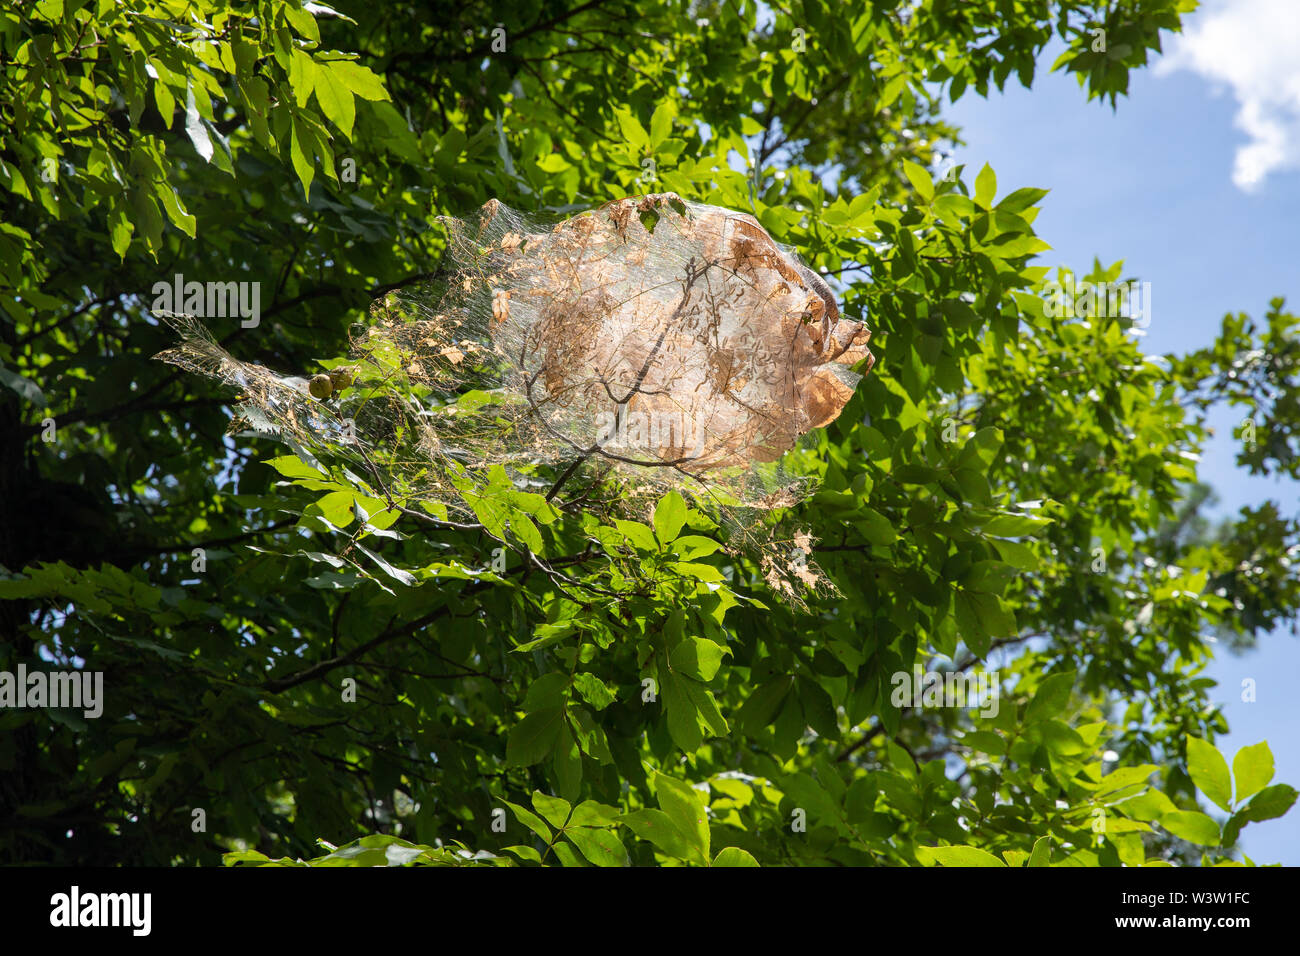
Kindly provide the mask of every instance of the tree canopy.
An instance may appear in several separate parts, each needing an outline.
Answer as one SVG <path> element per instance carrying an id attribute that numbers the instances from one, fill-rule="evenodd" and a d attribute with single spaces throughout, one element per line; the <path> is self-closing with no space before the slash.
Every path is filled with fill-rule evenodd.
<path id="1" fill-rule="evenodd" d="M 1296 800 L 1263 742 L 1226 759 L 1213 743 L 1227 728 L 1203 673 L 1215 636 L 1246 646 L 1298 614 L 1300 522 L 1274 501 L 1207 528 L 1196 474 L 1210 407 L 1227 400 L 1242 409 L 1241 468 L 1300 478 L 1300 320 L 1274 299 L 1259 319 L 1229 315 L 1215 344 L 1182 356 L 1144 356 L 1133 308 L 1056 307 L 1051 281 L 1133 289 L 1120 264 L 1049 273 L 1033 224 L 1046 190 L 1000 183 L 990 167 L 943 172 L 946 102 L 1033 80 L 1042 50 L 1055 39 L 1086 100 L 1113 103 L 1193 3 L 1183 0 L 761 4 L 624 0 L 325 4 L 295 0 L 43 0 L 0 12 L 0 501 L 0 666 L 103 672 L 104 710 L 0 708 L 0 859 L 69 864 L 329 864 L 1096 865 L 1240 862 L 1239 831 L 1284 814 Z M 748 212 L 834 285 L 842 313 L 871 327 L 875 365 L 840 416 L 793 457 L 816 491 L 759 519 L 772 542 L 807 549 L 826 585 L 808 593 L 771 574 L 687 491 L 623 500 L 618 477 L 583 468 L 548 501 L 560 469 L 548 463 L 476 476 L 473 521 L 447 522 L 414 497 L 399 511 L 369 477 L 327 457 L 308 460 L 271 436 L 228 431 L 232 390 L 152 359 L 176 338 L 153 311 L 158 282 L 257 283 L 260 312 L 203 319 L 222 346 L 241 359 L 309 378 L 347 361 L 350 328 L 388 293 L 438 282 L 448 237 L 435 218 L 467 215 L 490 200 L 554 218 L 651 191 Z M 942 705 L 929 676 L 998 687 L 997 706 Z"/>

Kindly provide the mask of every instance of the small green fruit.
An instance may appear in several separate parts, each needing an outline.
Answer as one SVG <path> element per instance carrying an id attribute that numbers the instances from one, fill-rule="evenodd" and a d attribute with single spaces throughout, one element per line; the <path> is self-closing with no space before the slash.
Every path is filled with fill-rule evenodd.
<path id="1" fill-rule="evenodd" d="M 356 373 L 356 366 L 341 366 L 331 370 L 328 375 L 334 390 L 338 391 L 348 387 L 354 382 Z"/>
<path id="2" fill-rule="evenodd" d="M 318 399 L 325 399 L 329 398 L 334 389 L 330 376 L 325 374 L 320 374 L 312 377 L 308 385 L 309 394 Z"/>

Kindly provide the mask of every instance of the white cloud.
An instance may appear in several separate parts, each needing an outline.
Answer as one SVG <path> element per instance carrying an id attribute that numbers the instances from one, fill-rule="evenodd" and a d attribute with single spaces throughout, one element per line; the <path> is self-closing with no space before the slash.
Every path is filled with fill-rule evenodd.
<path id="1" fill-rule="evenodd" d="M 1251 139 L 1237 150 L 1232 179 L 1238 187 L 1248 192 L 1257 190 L 1271 172 L 1300 168 L 1300 0 L 1218 0 L 1185 20 L 1184 33 L 1167 44 L 1168 53 L 1153 66 L 1158 77 L 1184 68 L 1201 75 L 1212 82 L 1230 87 L 1240 107 L 1233 123 Z"/>

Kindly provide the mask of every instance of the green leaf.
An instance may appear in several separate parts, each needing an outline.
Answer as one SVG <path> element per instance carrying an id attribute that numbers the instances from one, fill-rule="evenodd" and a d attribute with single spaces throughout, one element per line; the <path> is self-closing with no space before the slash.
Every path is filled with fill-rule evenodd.
<path id="1" fill-rule="evenodd" d="M 780 705 L 795 683 L 794 676 L 784 675 L 771 678 L 750 694 L 741 708 L 739 716 L 742 728 L 751 735 L 770 724 L 775 716 Z"/>
<path id="2" fill-rule="evenodd" d="M 614 114 L 622 133 L 623 140 L 634 153 L 641 153 L 649 145 L 649 137 L 643 126 L 626 106 L 615 109 Z"/>
<path id="3" fill-rule="evenodd" d="M 1221 809 L 1229 812 L 1232 802 L 1232 785 L 1228 765 L 1222 754 L 1211 744 L 1201 738 L 1189 737 L 1187 741 L 1187 765 L 1188 773 L 1196 787 Z"/>
<path id="4" fill-rule="evenodd" d="M 30 379 L 19 375 L 0 365 L 0 383 L 15 392 L 21 397 L 38 408 L 46 408 L 46 399 L 43 392 L 37 384 Z"/>
<path id="5" fill-rule="evenodd" d="M 588 672 L 577 674 L 573 681 L 573 685 L 580 695 L 598 711 L 602 710 L 616 700 L 616 693 L 603 680 Z"/>
<path id="6" fill-rule="evenodd" d="M 574 620 L 567 620 L 553 624 L 541 624 L 534 631 L 535 639 L 513 649 L 513 653 L 528 653 L 561 642 L 574 632 L 575 624 Z"/>
<path id="7" fill-rule="evenodd" d="M 971 459 L 981 462 L 986 468 L 992 465 L 1004 440 L 1003 432 L 998 428 L 991 426 L 980 428 L 973 436 L 963 451 L 961 459 L 964 463 Z"/>
<path id="8" fill-rule="evenodd" d="M 334 60 L 328 62 L 328 69 L 336 78 L 340 79 L 349 90 L 358 97 L 372 101 L 388 101 L 390 97 L 381 78 L 367 67 L 350 60 Z"/>
<path id="9" fill-rule="evenodd" d="M 1217 846 L 1220 841 L 1220 832 L 1218 824 L 1211 818 L 1204 814 L 1195 811 L 1175 810 L 1165 813 L 1160 820 L 1161 826 L 1176 836 L 1189 842 L 1203 846 Z"/>
<path id="10" fill-rule="evenodd" d="M 313 16 L 306 10 L 295 6 L 292 2 L 284 4 L 280 7 L 295 30 L 301 36 L 316 44 L 320 42 L 319 28 Z"/>
<path id="11" fill-rule="evenodd" d="M 996 856 L 984 850 L 969 846 L 916 846 L 917 857 L 924 863 L 931 864 L 937 863 L 946 867 L 1000 867 L 1005 868 L 1006 864 Z"/>
<path id="12" fill-rule="evenodd" d="M 333 63 L 319 64 L 315 75 L 314 92 L 324 114 L 350 141 L 355 120 L 355 105 L 353 93 L 347 84 L 333 68 Z"/>
<path id="13" fill-rule="evenodd" d="M 544 173 L 551 174 L 556 174 L 561 173 L 573 167 L 561 154 L 555 153 L 549 153 L 536 160 L 536 168 Z"/>
<path id="14" fill-rule="evenodd" d="M 1006 742 L 998 735 L 991 731 L 971 731 L 962 735 L 960 739 L 961 744 L 981 751 L 985 753 L 998 755 L 1006 753 Z"/>
<path id="15" fill-rule="evenodd" d="M 1087 751 L 1087 745 L 1080 734 L 1062 721 L 1053 719 L 1041 722 L 1040 727 L 1044 743 L 1052 754 L 1066 757 L 1078 755 Z"/>
<path id="16" fill-rule="evenodd" d="M 681 495 L 675 491 L 670 491 L 659 502 L 654 513 L 654 527 L 660 543 L 666 545 L 677 538 L 687 519 L 687 506 Z"/>
<path id="17" fill-rule="evenodd" d="M 52 23 L 57 23 L 63 19 L 65 12 L 63 0 L 37 0 L 33 7 L 34 11 L 41 18 Z"/>
<path id="18" fill-rule="evenodd" d="M 836 708 L 829 694 L 823 686 L 815 681 L 799 676 L 799 695 L 807 723 L 821 736 L 830 739 L 838 739 L 840 734 L 838 725 Z"/>
<path id="19" fill-rule="evenodd" d="M 1271 780 L 1274 774 L 1274 759 L 1267 742 L 1263 741 L 1255 745 L 1244 747 L 1238 751 L 1233 762 L 1233 775 L 1236 786 L 1236 798 L 1238 802 L 1245 801 L 1263 789 Z"/>
<path id="20" fill-rule="evenodd" d="M 997 515 L 984 524 L 983 529 L 984 533 L 998 537 L 1013 537 L 1029 534 L 1050 523 L 1050 520 L 1026 515 Z"/>
<path id="21" fill-rule="evenodd" d="M 151 251 L 155 253 L 161 244 L 162 219 L 153 195 L 142 187 L 131 191 L 132 212 L 139 232 L 146 240 Z"/>
<path id="22" fill-rule="evenodd" d="M 973 217 L 976 213 L 976 208 L 970 199 L 959 193 L 950 192 L 940 196 L 935 201 L 934 206 L 936 213 L 946 221 L 954 224 Z"/>
<path id="23" fill-rule="evenodd" d="M 355 502 L 355 495 L 349 491 L 335 491 L 327 494 L 318 500 L 315 504 L 327 522 L 336 528 L 345 528 L 352 524 L 355 518 L 354 506 Z"/>
<path id="24" fill-rule="evenodd" d="M 389 577 L 408 587 L 416 585 L 418 582 L 415 576 L 401 568 L 397 568 L 381 556 L 354 540 L 352 546 L 355 550 L 369 558 L 373 562 Z"/>
<path id="25" fill-rule="evenodd" d="M 671 100 L 664 99 L 656 108 L 650 120 L 649 143 L 652 148 L 656 148 L 671 135 L 672 121 L 675 114 L 675 108 Z"/>
<path id="26" fill-rule="evenodd" d="M 185 130 L 198 154 L 207 162 L 211 162 L 214 154 L 214 148 L 206 127 L 203 122 L 196 105 L 193 86 L 188 86 L 186 109 Z"/>
<path id="27" fill-rule="evenodd" d="M 562 795 L 575 800 L 580 796 L 582 780 L 582 757 L 580 748 L 571 731 L 567 720 L 564 720 L 554 749 L 553 764 L 557 788 Z"/>
<path id="28" fill-rule="evenodd" d="M 544 542 L 537 527 L 529 517 L 520 511 L 514 511 L 509 520 L 510 529 L 524 546 L 533 554 L 544 556 L 545 552 Z"/>
<path id="29" fill-rule="evenodd" d="M 545 843 L 550 843 L 552 839 L 552 832 L 541 818 L 526 808 L 508 801 L 501 801 L 512 810 L 518 820 L 540 837 Z"/>
<path id="30" fill-rule="evenodd" d="M 693 678 L 706 682 L 711 681 L 721 666 L 723 655 L 731 653 L 729 649 L 707 639 L 688 637 L 680 642 L 670 653 L 670 663 L 673 668 Z"/>
<path id="31" fill-rule="evenodd" d="M 614 763 L 607 736 L 602 726 L 596 724 L 589 711 L 581 706 L 570 710 L 570 717 L 575 735 L 583 752 L 604 767 Z"/>
<path id="32" fill-rule="evenodd" d="M 697 715 L 712 734 L 721 737 L 729 734 L 729 728 L 711 691 L 701 683 L 691 678 L 680 677 L 679 681 L 693 705 Z"/>
<path id="33" fill-rule="evenodd" d="M 621 519 L 615 519 L 615 526 L 635 548 L 642 551 L 653 552 L 658 550 L 657 541 L 651 529 L 645 525 L 638 522 Z"/>
<path id="34" fill-rule="evenodd" d="M 996 206 L 997 210 L 1015 213 L 1020 213 L 1032 206 L 1048 194 L 1048 190 L 1038 188 L 1026 187 L 1014 191 L 999 202 Z"/>
<path id="35" fill-rule="evenodd" d="M 520 845 L 512 845 L 504 848 L 504 852 L 513 853 L 521 859 L 536 863 L 541 863 L 542 859 L 540 854 L 534 846 Z"/>
<path id="36" fill-rule="evenodd" d="M 684 683 L 690 678 L 680 677 L 670 671 L 662 675 L 664 705 L 671 739 L 684 753 L 692 753 L 699 748 L 703 740 L 703 734 L 700 728 L 697 708 Z"/>
<path id="37" fill-rule="evenodd" d="M 188 213 L 181 201 L 174 187 L 165 182 L 161 181 L 155 185 L 155 193 L 164 209 L 170 221 L 192 239 L 196 237 L 196 217 Z"/>
<path id="38" fill-rule="evenodd" d="M 300 109 L 306 107 L 317 79 L 319 70 L 315 61 L 310 54 L 295 46 L 291 49 L 288 64 L 289 85 L 293 95 L 293 100 Z"/>
<path id="39" fill-rule="evenodd" d="M 756 859 L 745 850 L 735 847 L 727 847 L 719 852 L 712 863 L 712 867 L 760 867 Z"/>
<path id="40" fill-rule="evenodd" d="M 854 516 L 853 525 L 871 545 L 883 547 L 887 547 L 893 544 L 897 537 L 895 530 L 889 519 L 872 508 L 863 506 Z"/>
<path id="41" fill-rule="evenodd" d="M 665 855 L 679 860 L 691 860 L 695 852 L 691 839 L 676 826 L 668 815 L 661 810 L 646 808 L 624 816 L 620 819 L 637 837 L 653 844 Z"/>
<path id="42" fill-rule="evenodd" d="M 574 843 L 585 858 L 595 866 L 604 867 L 623 867 L 627 861 L 626 850 L 618 836 L 613 830 L 605 828 L 574 827 L 565 831 L 565 837 Z"/>
<path id="43" fill-rule="evenodd" d="M 1161 791 L 1151 788 L 1144 793 L 1124 801 L 1119 806 L 1127 816 L 1137 820 L 1148 821 L 1157 821 L 1166 813 L 1177 809 L 1171 800 Z"/>
<path id="44" fill-rule="evenodd" d="M 621 814 L 618 808 L 602 804 L 591 800 L 587 800 L 575 807 L 569 821 L 569 826 L 607 826 L 620 822 Z"/>
<path id="45" fill-rule="evenodd" d="M 712 539 L 696 535 L 686 535 L 675 538 L 672 550 L 680 560 L 687 561 L 714 553 L 721 548 L 720 543 Z"/>
<path id="46" fill-rule="evenodd" d="M 306 129 L 301 120 L 295 115 L 292 120 L 290 147 L 290 156 L 292 165 L 299 178 L 304 191 L 304 198 L 310 199 L 310 187 L 315 174 L 313 162 L 308 157 L 303 145 L 304 140 L 310 143 L 313 135 Z"/>
<path id="47" fill-rule="evenodd" d="M 1026 709 L 1025 718 L 1026 724 L 1049 719 L 1061 713 L 1068 703 L 1077 674 L 1076 670 L 1049 675 L 1040 685 L 1038 690 Z"/>
<path id="48" fill-rule="evenodd" d="M 1297 791 L 1291 786 L 1284 784 L 1278 784 L 1264 788 L 1253 797 L 1242 811 L 1243 818 L 1252 822 L 1258 822 L 1279 817 L 1286 813 L 1296 801 Z"/>
<path id="49" fill-rule="evenodd" d="M 129 247 L 131 238 L 134 232 L 134 224 L 122 205 L 114 205 L 108 215 L 108 223 L 110 234 L 110 241 L 113 251 L 123 259 Z"/>
<path id="50" fill-rule="evenodd" d="M 975 204 L 984 209 L 991 209 L 993 199 L 996 193 L 997 180 L 994 172 L 986 162 L 977 175 L 975 183 Z"/>
<path id="51" fill-rule="evenodd" d="M 509 506 L 498 497 L 493 495 L 479 495 L 467 492 L 462 495 L 465 501 L 471 508 L 487 533 L 499 540 L 504 540 L 505 532 L 505 523 L 511 513 Z"/>
<path id="52" fill-rule="evenodd" d="M 533 808 L 537 811 L 553 826 L 557 829 L 562 829 L 568 822 L 572 809 L 572 805 L 564 799 L 548 795 L 536 789 L 532 795 Z"/>
<path id="53" fill-rule="evenodd" d="M 685 577 L 708 583 L 724 581 L 726 577 L 715 566 L 694 562 L 670 562 L 666 567 Z"/>
<path id="54" fill-rule="evenodd" d="M 840 803 L 815 779 L 809 774 L 801 772 L 784 778 L 781 784 L 781 788 L 798 809 L 804 810 L 814 825 L 834 825 L 840 815 Z"/>
<path id="55" fill-rule="evenodd" d="M 695 790 L 686 783 L 656 771 L 653 775 L 656 797 L 662 810 L 688 841 L 698 861 L 707 864 L 709 855 L 710 831 L 705 809 Z"/>
<path id="56" fill-rule="evenodd" d="M 986 655 L 991 645 L 991 638 L 1014 635 L 1016 628 L 1014 618 L 996 595 L 976 591 L 958 590 L 955 596 L 955 612 L 960 635 L 972 652 L 981 658 Z"/>
<path id="57" fill-rule="evenodd" d="M 167 128 L 171 129 L 174 120 L 175 106 L 175 98 L 165 78 L 166 74 L 159 70 L 159 77 L 153 81 L 154 98 L 159 114 Z M 155 69 L 159 67 L 158 61 L 150 60 L 150 65 Z"/>
<path id="58" fill-rule="evenodd" d="M 1014 569 L 1009 565 L 999 561 L 976 561 L 960 578 L 961 586 L 969 590 L 1000 595 L 1015 574 Z"/>
<path id="59" fill-rule="evenodd" d="M 1044 836 L 1037 839 L 1034 844 L 1030 857 L 1027 863 L 1027 867 L 1045 867 L 1050 866 L 1052 841 L 1050 837 Z"/>
<path id="60" fill-rule="evenodd" d="M 1034 571 L 1038 569 L 1040 562 L 1031 549 L 1021 542 L 998 539 L 990 539 L 1002 560 L 1020 570 Z"/>
<path id="61" fill-rule="evenodd" d="M 554 707 L 526 715 L 511 731 L 507 738 L 506 759 L 509 767 L 530 766 L 543 760 L 551 753 L 558 741 L 563 724 L 565 707 Z"/>
<path id="62" fill-rule="evenodd" d="M 551 852 L 558 858 L 564 867 L 583 867 L 587 865 L 583 862 L 583 858 L 565 841 L 558 841 L 550 847 Z"/>
<path id="63" fill-rule="evenodd" d="M 1130 797 L 1139 792 L 1136 788 L 1144 788 L 1148 786 L 1149 777 L 1160 768 L 1151 764 L 1138 765 L 1140 766 L 1118 768 L 1101 779 L 1096 792 L 1098 798 L 1110 802 Z"/>
<path id="64" fill-rule="evenodd" d="M 934 198 L 934 186 L 930 175 L 926 169 L 918 164 L 904 159 L 903 164 L 904 173 L 918 194 L 928 203 Z"/>
<path id="65" fill-rule="evenodd" d="M 531 683 L 524 700 L 523 708 L 527 713 L 564 706 L 565 692 L 569 684 L 569 677 L 561 672 L 552 672 L 542 675 Z"/>

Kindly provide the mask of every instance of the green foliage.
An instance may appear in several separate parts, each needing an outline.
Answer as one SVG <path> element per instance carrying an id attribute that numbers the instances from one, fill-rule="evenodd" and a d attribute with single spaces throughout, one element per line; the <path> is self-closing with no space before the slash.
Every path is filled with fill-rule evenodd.
<path id="1" fill-rule="evenodd" d="M 12 516 L 0 540 L 0 670 L 44 661 L 105 672 L 105 712 L 0 710 L 4 859 L 82 864 L 397 865 L 1131 865 L 1230 861 L 1241 827 L 1280 817 L 1296 800 L 1261 743 L 1227 761 L 1211 743 L 1226 727 L 1202 675 L 1214 631 L 1244 642 L 1297 615 L 1300 524 L 1269 502 L 1212 535 L 1196 532 L 1196 459 L 1216 400 L 1250 405 L 1259 435 L 1240 455 L 1245 468 L 1297 477 L 1300 377 L 1294 317 L 1272 302 L 1265 329 L 1231 316 L 1214 347 L 1161 361 L 1141 355 L 1126 315 L 1058 316 L 1047 306 L 1035 219 L 1045 191 L 999 184 L 993 169 L 936 178 L 943 100 L 1033 78 L 1037 56 L 1056 31 L 1089 97 L 1115 97 L 1189 5 L 1181 0 L 996 4 L 843 5 L 813 2 L 762 27 L 756 5 L 603 3 L 339 4 L 43 0 L 26 13 L 0 12 L 0 437 L 0 488 Z M 385 291 L 435 278 L 443 240 L 430 219 L 497 199 L 524 209 L 562 211 L 653 189 L 744 210 L 836 282 L 843 311 L 873 327 L 877 364 L 843 414 L 792 462 L 818 481 L 815 495 L 770 517 L 776 539 L 814 558 L 837 592 L 798 600 L 682 495 L 624 505 L 610 481 L 544 498 L 556 475 L 495 472 L 466 492 L 477 520 L 453 523 L 434 501 L 406 511 L 351 468 L 248 430 L 222 442 L 232 397 L 149 359 L 171 341 L 149 310 L 155 281 L 261 282 L 260 324 L 213 318 L 214 334 L 239 356 L 308 377 L 342 364 L 349 326 Z M 934 706 L 899 695 L 915 669 L 993 681 L 999 695 L 976 706 Z M 1085 282 L 1121 282 L 1122 265 L 1095 265 Z M 1107 30 L 1107 51 L 1091 49 L 1096 24 Z"/>

